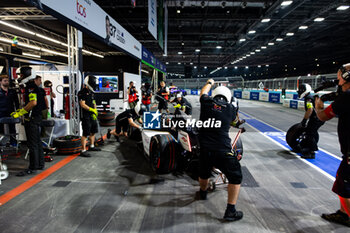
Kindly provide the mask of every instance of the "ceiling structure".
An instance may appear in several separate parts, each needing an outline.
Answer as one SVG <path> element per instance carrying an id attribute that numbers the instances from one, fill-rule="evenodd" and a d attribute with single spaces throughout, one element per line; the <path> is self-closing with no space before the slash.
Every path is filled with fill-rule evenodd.
<path id="1" fill-rule="evenodd" d="M 258 0 L 236 1 L 197 1 L 167 0 L 169 18 L 168 29 L 168 52 L 166 57 L 156 41 L 148 31 L 148 0 L 137 0 L 134 8 L 129 0 L 95 0 L 99 5 L 142 43 L 147 48 L 166 64 L 168 73 L 185 74 L 185 77 L 201 77 L 211 75 L 223 76 L 244 75 L 248 78 L 270 78 L 334 72 L 339 65 L 349 61 L 350 19 L 350 9 L 336 10 L 340 6 L 350 6 L 349 1 L 335 0 L 296 0 L 292 1 Z M 313 21 L 317 18 L 325 18 L 318 21 Z M 284 41 L 275 41 L 279 38 Z"/>
<path id="2" fill-rule="evenodd" d="M 297 0 L 291 1 L 277 0 L 207 1 L 199 1 L 165 0 L 169 14 L 168 31 L 167 56 L 163 55 L 164 51 L 159 47 L 158 43 L 148 31 L 148 0 L 136 0 L 136 7 L 132 6 L 130 0 L 94 0 L 99 5 L 159 59 L 165 63 L 171 78 L 174 73 L 190 78 L 213 76 L 234 76 L 239 75 L 249 79 L 273 78 L 335 72 L 339 65 L 349 61 L 350 49 L 349 45 L 350 37 L 350 8 L 339 10 L 339 6 L 350 6 L 350 0 Z M 10 23 L 60 41 L 66 42 L 66 24 L 34 8 L 26 6 L 24 1 L 18 0 L 0 1 L 0 20 Z M 19 42 L 32 44 L 44 48 L 62 52 L 66 52 L 66 46 L 34 36 L 25 32 L 16 30 L 0 23 L 1 38 L 12 39 L 14 35 L 19 36 Z M 104 56 L 121 55 L 124 54 L 91 37 L 84 35 L 84 49 Z M 45 51 L 39 52 L 45 55 Z M 319 21 L 314 20 L 319 17 Z"/>

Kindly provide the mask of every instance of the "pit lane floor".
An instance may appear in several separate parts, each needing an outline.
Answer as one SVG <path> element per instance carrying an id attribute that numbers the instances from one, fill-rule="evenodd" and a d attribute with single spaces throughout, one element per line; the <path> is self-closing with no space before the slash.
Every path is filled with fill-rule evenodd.
<path id="1" fill-rule="evenodd" d="M 349 232 L 349 228 L 328 222 L 320 218 L 320 213 L 336 211 L 339 207 L 338 197 L 331 192 L 332 176 L 325 173 L 301 159 L 274 139 L 268 138 L 269 132 L 261 133 L 262 128 L 254 123 L 255 120 L 268 124 L 285 132 L 292 125 L 301 121 L 304 112 L 285 108 L 277 104 L 240 100 L 241 118 L 245 118 L 254 126 L 244 125 L 247 130 L 242 136 L 244 147 L 244 157 L 241 162 L 244 177 L 237 208 L 244 212 L 244 218 L 238 222 L 226 223 L 221 221 L 226 205 L 227 194 L 225 185 L 218 185 L 216 191 L 209 193 L 207 201 L 196 201 L 193 196 L 199 188 L 198 184 L 187 176 L 177 177 L 170 175 L 162 176 L 165 182 L 156 182 L 158 179 L 151 170 L 147 160 L 136 148 L 135 142 L 127 140 L 117 143 L 113 138 L 107 141 L 101 152 L 95 152 L 91 158 L 78 157 L 32 187 L 0 206 L 0 232 L 7 232 L 178 232 L 328 232 Z M 331 120 L 320 129 L 320 138 L 319 147 L 339 157 L 339 148 L 336 130 L 337 120 Z M 0 196 L 31 177 L 15 177 L 11 171 L 11 176 L 0 187 Z M 199 106 L 197 95 L 186 97 L 192 103 L 194 116 L 198 118 Z M 235 136 L 236 130 L 232 129 L 231 137 Z M 56 156 L 57 160 L 65 158 Z M 317 153 L 316 160 L 320 157 Z"/>

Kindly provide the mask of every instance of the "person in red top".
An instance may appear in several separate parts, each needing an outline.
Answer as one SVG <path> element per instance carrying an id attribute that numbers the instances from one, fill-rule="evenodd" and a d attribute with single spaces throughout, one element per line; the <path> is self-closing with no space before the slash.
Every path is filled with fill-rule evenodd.
<path id="1" fill-rule="evenodd" d="M 328 214 L 322 214 L 321 217 L 329 221 L 338 223 L 350 227 L 350 155 L 350 63 L 344 65 L 338 70 L 337 77 L 339 81 L 338 86 L 341 86 L 341 91 L 332 103 L 325 110 L 323 101 L 319 98 L 315 98 L 316 111 L 318 118 L 323 121 L 327 121 L 338 115 L 338 136 L 342 155 L 342 160 L 337 171 L 336 178 L 333 186 L 332 191 L 338 195 L 340 199 L 340 209 L 334 213 Z"/>
<path id="2" fill-rule="evenodd" d="M 150 112 L 150 108 L 152 95 L 152 91 L 151 88 L 150 83 L 145 83 L 142 88 L 141 91 L 142 89 L 142 104 L 146 107 L 146 111 L 149 112 Z"/>
<path id="3" fill-rule="evenodd" d="M 128 101 L 130 109 L 136 108 L 135 107 L 137 103 L 138 99 L 137 95 L 138 91 L 137 91 L 133 81 L 132 80 L 129 84 L 128 91 L 127 90 L 128 97 Z"/>

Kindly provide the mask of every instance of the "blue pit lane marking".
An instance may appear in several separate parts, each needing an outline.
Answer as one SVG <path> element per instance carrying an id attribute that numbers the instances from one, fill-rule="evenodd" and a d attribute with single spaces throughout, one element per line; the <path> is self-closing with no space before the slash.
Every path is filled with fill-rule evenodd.
<path id="1" fill-rule="evenodd" d="M 267 137 L 268 137 L 282 146 L 291 150 L 285 139 L 286 133 L 269 125 L 258 120 L 245 113 L 240 112 L 240 115 L 244 116 L 247 123 L 254 128 L 261 132 Z M 325 172 L 335 178 L 338 167 L 340 163 L 340 158 L 336 158 L 328 153 L 320 150 L 316 152 L 316 159 L 307 159 L 308 162 L 314 165 Z M 298 155 L 302 155 L 299 152 Z"/>

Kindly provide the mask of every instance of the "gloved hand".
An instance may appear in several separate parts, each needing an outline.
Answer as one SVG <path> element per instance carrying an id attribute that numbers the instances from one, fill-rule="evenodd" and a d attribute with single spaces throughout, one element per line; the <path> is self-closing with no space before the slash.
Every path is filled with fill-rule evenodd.
<path id="1" fill-rule="evenodd" d="M 93 108 L 90 107 L 89 110 L 91 112 L 95 115 L 98 116 L 98 112 L 97 109 Z"/>
<path id="2" fill-rule="evenodd" d="M 23 109 L 19 109 L 15 112 L 13 112 L 9 115 L 14 118 L 15 118 L 15 119 L 20 117 L 28 113 L 25 109 L 21 108 Z"/>
<path id="3" fill-rule="evenodd" d="M 91 115 L 92 120 L 96 121 L 97 120 L 97 116 L 94 114 Z"/>
<path id="4" fill-rule="evenodd" d="M 173 107 L 175 108 L 180 108 L 181 106 L 182 105 L 178 104 Z"/>
<path id="5" fill-rule="evenodd" d="M 184 106 L 180 107 L 183 108 L 180 110 L 185 111 L 186 107 Z"/>
<path id="6" fill-rule="evenodd" d="M 144 128 L 140 126 L 138 129 L 139 129 L 141 133 L 143 132 Z"/>
<path id="7" fill-rule="evenodd" d="M 301 123 L 302 127 L 306 128 L 304 127 L 308 126 L 306 125 L 307 123 L 307 119 L 303 119 Z"/>

